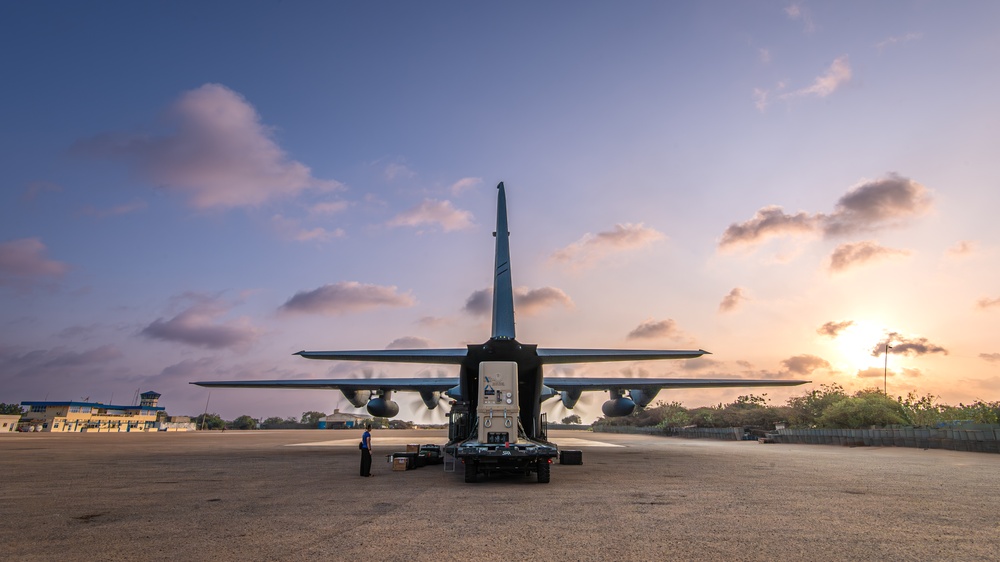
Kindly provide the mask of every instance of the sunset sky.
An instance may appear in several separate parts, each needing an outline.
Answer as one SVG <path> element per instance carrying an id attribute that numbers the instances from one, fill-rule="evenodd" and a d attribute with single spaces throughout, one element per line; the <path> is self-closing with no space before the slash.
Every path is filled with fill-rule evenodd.
<path id="1" fill-rule="evenodd" d="M 298 350 L 455 347 L 488 339 L 496 184 L 507 185 L 518 340 L 546 347 L 704 348 L 713 355 L 692 361 L 582 365 L 547 370 L 554 376 L 653 376 L 809 379 L 813 386 L 765 390 L 773 405 L 828 382 L 853 390 L 882 385 L 886 342 L 889 394 L 930 393 L 947 403 L 1000 399 L 1000 155 L 1000 2 L 866 2 L 34 2 L 8 1 L 0 8 L 0 403 L 49 399 L 131 403 L 136 390 L 156 390 L 171 415 L 202 413 L 210 391 L 187 384 L 195 380 L 456 375 L 447 368 L 312 362 L 291 355 Z M 228 419 L 352 409 L 337 391 L 213 390 L 208 408 Z M 657 399 L 695 406 L 727 402 L 754 389 L 663 391 Z M 442 419 L 415 408 L 418 396 L 400 394 L 401 419 Z M 594 393 L 576 410 L 590 421 L 607 395 Z"/>

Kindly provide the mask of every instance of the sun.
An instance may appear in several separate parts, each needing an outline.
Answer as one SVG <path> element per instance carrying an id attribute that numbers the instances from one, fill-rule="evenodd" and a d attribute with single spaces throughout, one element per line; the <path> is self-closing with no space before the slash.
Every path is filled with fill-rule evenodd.
<path id="1" fill-rule="evenodd" d="M 876 367 L 882 367 L 883 358 L 879 355 L 873 356 L 872 351 L 885 336 L 885 330 L 877 324 L 867 321 L 856 321 L 835 336 L 834 343 L 838 357 L 840 370 L 854 372 Z"/>

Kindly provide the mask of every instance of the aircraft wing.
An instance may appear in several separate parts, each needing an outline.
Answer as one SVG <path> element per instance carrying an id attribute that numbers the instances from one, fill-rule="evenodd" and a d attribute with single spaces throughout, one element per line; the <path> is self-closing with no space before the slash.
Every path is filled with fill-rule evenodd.
<path id="1" fill-rule="evenodd" d="M 543 384 L 556 391 L 588 391 L 638 389 L 703 388 L 782 386 L 794 386 L 807 383 L 812 381 L 779 379 L 692 379 L 670 378 L 633 378 L 613 377 L 591 378 L 561 378 L 545 377 Z"/>
<path id="2" fill-rule="evenodd" d="M 347 392 L 368 390 L 377 391 L 404 391 L 431 392 L 436 391 L 443 392 L 453 388 L 459 384 L 458 377 L 440 377 L 436 378 L 377 378 L 355 379 L 299 379 L 277 380 L 249 380 L 203 381 L 189 383 L 204 387 L 215 388 L 271 388 L 294 389 L 326 389 L 341 390 Z"/>
<path id="3" fill-rule="evenodd" d="M 704 350 L 642 350 L 620 349 L 592 349 L 538 348 L 537 353 L 543 364 L 590 363 L 593 362 L 628 361 L 637 361 L 671 359 L 684 359 L 695 358 L 711 353 Z"/>

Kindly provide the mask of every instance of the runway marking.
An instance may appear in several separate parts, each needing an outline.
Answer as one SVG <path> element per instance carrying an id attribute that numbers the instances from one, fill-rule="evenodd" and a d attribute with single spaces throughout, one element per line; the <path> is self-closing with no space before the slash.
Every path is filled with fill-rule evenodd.
<path id="1" fill-rule="evenodd" d="M 553 442 L 562 447 L 600 447 L 621 448 L 625 446 L 586 439 L 568 438 L 561 438 Z M 300 443 L 289 444 L 285 446 L 296 447 L 306 446 L 319 447 L 356 447 L 360 441 L 360 438 L 345 439 Z M 412 439 L 396 437 L 380 438 L 373 436 L 373 445 L 376 449 L 382 446 L 394 446 L 410 444 L 414 444 L 417 442 Z"/>

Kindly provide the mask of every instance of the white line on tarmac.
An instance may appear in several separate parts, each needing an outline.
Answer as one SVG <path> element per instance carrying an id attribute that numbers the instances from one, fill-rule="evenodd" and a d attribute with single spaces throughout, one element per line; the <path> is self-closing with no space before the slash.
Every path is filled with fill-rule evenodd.
<path id="1" fill-rule="evenodd" d="M 565 437 L 567 438 L 559 438 L 555 443 L 560 446 L 565 447 L 624 447 L 620 445 L 584 439 Z M 289 444 L 285 446 L 341 447 L 356 447 L 360 441 L 359 437 L 350 439 L 345 439 Z M 403 445 L 416 443 L 413 439 L 396 437 L 384 438 L 373 438 L 373 446 L 378 447 L 386 445 Z"/>

